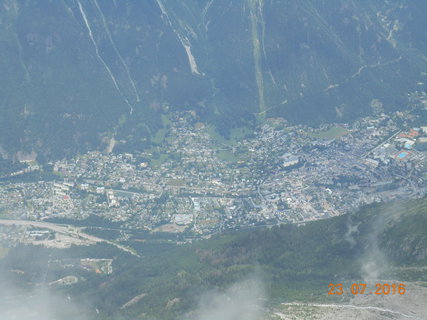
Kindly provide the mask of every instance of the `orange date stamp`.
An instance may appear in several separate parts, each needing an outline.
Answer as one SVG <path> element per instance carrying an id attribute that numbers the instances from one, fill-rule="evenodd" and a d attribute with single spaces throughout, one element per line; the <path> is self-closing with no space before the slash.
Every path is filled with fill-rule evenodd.
<path id="1" fill-rule="evenodd" d="M 406 287 L 403 283 L 395 284 L 381 283 L 377 283 L 372 287 L 366 284 L 362 283 L 354 283 L 350 285 L 346 286 L 339 283 L 337 284 L 330 283 L 329 286 L 328 295 L 334 295 L 351 294 L 355 295 L 360 294 L 365 294 L 388 295 L 398 295 L 396 294 L 402 295 L 406 294 Z"/>

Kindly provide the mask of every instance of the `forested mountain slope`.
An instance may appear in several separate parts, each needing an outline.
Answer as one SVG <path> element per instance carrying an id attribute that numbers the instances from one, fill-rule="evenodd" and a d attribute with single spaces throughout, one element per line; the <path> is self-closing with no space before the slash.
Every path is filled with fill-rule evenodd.
<path id="1" fill-rule="evenodd" d="M 281 116 L 295 123 L 317 124 L 330 121 L 346 121 L 374 112 L 389 111 L 406 108 L 410 102 L 407 98 L 425 90 L 427 42 L 425 31 L 427 24 L 424 14 L 427 9 L 426 1 L 298 1 L 256 0 L 238 1 L 188 0 L 184 1 L 154 0 L 138 2 L 132 1 L 65 0 L 56 1 L 2 0 L 0 6 L 0 153 L 9 159 L 24 157 L 17 151 L 36 152 L 38 156 L 59 157 L 94 148 L 104 148 L 111 137 L 125 141 L 134 140 L 139 148 L 144 148 L 158 129 L 164 126 L 159 115 L 168 110 L 194 110 L 202 121 L 215 124 L 218 131 L 226 136 L 232 127 L 254 124 L 256 118 Z"/>
<path id="2" fill-rule="evenodd" d="M 142 257 L 131 256 L 107 245 L 58 250 L 19 246 L 11 249 L 0 262 L 1 269 L 8 274 L 8 282 L 13 280 L 19 288 L 38 287 L 43 281 L 48 283 L 65 276 L 74 275 L 81 280 L 72 286 L 50 288 L 59 296 L 70 297 L 73 303 L 89 309 L 88 314 L 95 319 L 178 319 L 186 313 L 189 317 L 200 304 L 200 297 L 207 293 L 224 294 L 242 286 L 249 286 L 247 299 L 259 304 L 258 295 L 262 298 L 260 306 L 273 308 L 282 302 L 347 303 L 350 295 L 327 295 L 329 283 L 365 283 L 372 288 L 377 282 L 417 284 L 425 286 L 427 281 L 427 198 L 372 205 L 355 213 L 300 225 L 286 225 L 232 232 L 190 244 L 177 245 L 163 240 L 157 235 L 134 236 L 122 244 L 135 248 Z M 88 271 L 74 268 L 72 260 L 78 258 L 113 258 L 113 274 L 96 275 Z M 407 304 L 415 303 L 422 292 L 411 292 L 409 286 L 407 299 L 396 297 Z"/>

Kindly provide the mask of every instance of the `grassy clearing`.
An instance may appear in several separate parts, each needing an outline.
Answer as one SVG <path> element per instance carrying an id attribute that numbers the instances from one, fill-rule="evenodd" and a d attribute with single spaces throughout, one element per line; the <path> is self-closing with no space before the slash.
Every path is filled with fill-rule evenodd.
<path id="1" fill-rule="evenodd" d="M 231 130 L 231 134 L 230 135 L 232 140 L 236 141 L 243 138 L 253 132 L 247 127 L 242 127 L 238 128 L 235 128 Z"/>
<path id="2" fill-rule="evenodd" d="M 185 184 L 185 180 L 181 179 L 171 179 L 167 181 L 167 184 L 173 186 L 178 186 L 178 187 L 186 185 Z"/>
<path id="3" fill-rule="evenodd" d="M 246 136 L 252 132 L 252 130 L 247 127 L 242 127 L 231 129 L 230 134 L 230 139 L 227 139 L 220 135 L 216 130 L 215 126 L 209 125 L 206 128 L 207 132 L 211 137 L 213 139 L 220 144 L 229 145 L 236 145 L 238 141 Z"/>
<path id="4" fill-rule="evenodd" d="M 165 137 L 168 130 L 165 128 L 163 128 L 158 130 L 152 139 L 152 142 L 156 144 L 161 144 L 164 140 Z"/>
<path id="5" fill-rule="evenodd" d="M 168 160 L 168 155 L 166 154 L 160 154 L 160 157 L 157 159 L 151 159 L 151 165 L 154 167 L 159 167 L 165 162 Z"/>
<path id="6" fill-rule="evenodd" d="M 221 150 L 220 152 L 219 150 L 218 157 L 219 159 L 232 162 L 235 162 L 239 159 L 233 153 L 225 150 Z"/>
<path id="7" fill-rule="evenodd" d="M 162 114 L 161 117 L 163 128 L 158 130 L 152 139 L 152 143 L 153 142 L 157 144 L 161 144 L 163 142 L 168 131 L 168 127 L 170 127 L 171 123 L 171 122 L 167 115 Z"/>
<path id="8" fill-rule="evenodd" d="M 314 138 L 325 139 L 338 138 L 349 133 L 349 131 L 347 129 L 337 126 L 324 131 L 313 132 L 307 133 L 307 136 Z"/>
<path id="9" fill-rule="evenodd" d="M 227 145 L 231 143 L 230 141 L 226 139 L 217 132 L 215 126 L 211 125 L 208 125 L 206 128 L 207 132 L 210 136 L 212 139 L 221 144 L 227 144 Z"/>

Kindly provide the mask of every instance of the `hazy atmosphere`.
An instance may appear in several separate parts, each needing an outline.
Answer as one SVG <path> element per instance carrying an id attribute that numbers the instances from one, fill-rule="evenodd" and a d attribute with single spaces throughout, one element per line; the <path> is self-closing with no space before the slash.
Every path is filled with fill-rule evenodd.
<path id="1" fill-rule="evenodd" d="M 426 319 L 427 283 L 427 44 L 427 2 L 423 0 L 239 0 L 64 0 L 58 1 L 0 0 L 0 319 L 171 320 Z"/>

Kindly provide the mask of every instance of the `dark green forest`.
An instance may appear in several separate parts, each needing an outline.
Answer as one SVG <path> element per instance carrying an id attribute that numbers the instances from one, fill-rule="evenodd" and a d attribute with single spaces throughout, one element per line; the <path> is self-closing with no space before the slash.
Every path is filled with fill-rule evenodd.
<path id="1" fill-rule="evenodd" d="M 122 141 L 122 150 L 141 150 L 149 147 L 157 131 L 162 128 L 161 114 L 181 110 L 193 110 L 200 121 L 212 125 L 226 138 L 233 127 L 252 127 L 267 117 L 282 117 L 293 123 L 316 125 L 331 122 L 347 122 L 376 112 L 371 105 L 373 100 L 381 102 L 385 112 L 403 110 L 419 103 L 407 98 L 425 90 L 425 77 L 427 42 L 425 31 L 427 24 L 423 14 L 427 9 L 425 0 L 409 1 L 400 6 L 393 2 L 380 0 L 372 1 L 229 1 L 107 1 L 2 1 L 0 39 L 0 151 L 3 158 L 14 159 L 18 151 L 37 152 L 38 156 L 53 159 L 73 156 L 78 152 L 105 148 L 111 136 Z"/>
<path id="2" fill-rule="evenodd" d="M 98 309 L 102 311 L 100 315 L 92 315 L 97 319 L 174 319 L 194 309 L 201 294 L 209 290 L 224 290 L 233 283 L 243 280 L 256 274 L 265 287 L 270 305 L 286 301 L 328 301 L 327 285 L 334 282 L 347 283 L 365 280 L 364 265 L 373 262 L 381 278 L 399 281 L 427 281 L 426 265 L 427 257 L 424 249 L 427 245 L 427 198 L 423 199 L 370 205 L 354 213 L 325 220 L 307 223 L 303 225 L 287 224 L 250 230 L 230 232 L 190 244 L 178 245 L 144 234 L 144 241 L 127 241 L 126 245 L 134 247 L 143 257 L 136 258 L 107 245 L 99 245 L 95 247 L 75 247 L 65 250 L 55 250 L 27 247 L 16 247 L 0 263 L 4 269 L 21 269 L 26 271 L 24 276 L 15 276 L 17 283 L 24 287 L 33 285 L 44 273 L 47 279 L 55 279 L 70 273 L 80 276 L 83 280 L 69 288 L 54 289 L 69 294 L 82 303 L 89 301 Z M 98 275 L 75 268 L 64 268 L 52 265 L 46 272 L 47 256 L 51 260 L 62 260 L 67 261 L 80 257 L 113 258 L 113 275 Z M 142 293 L 147 294 L 139 302 L 125 309 L 120 309 L 124 304 Z M 166 308 L 167 302 L 179 297 L 179 302 Z M 29 256 L 34 263 L 28 267 Z"/>

